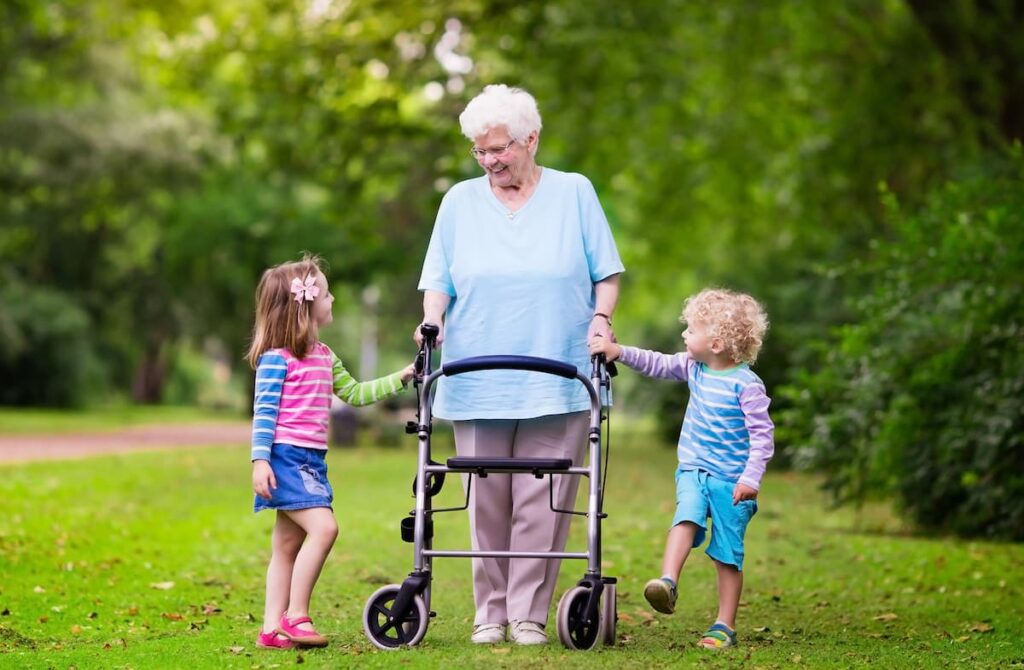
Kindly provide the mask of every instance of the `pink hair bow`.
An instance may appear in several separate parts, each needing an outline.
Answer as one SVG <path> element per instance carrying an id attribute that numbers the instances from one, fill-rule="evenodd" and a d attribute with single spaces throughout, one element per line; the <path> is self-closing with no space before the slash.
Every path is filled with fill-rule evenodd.
<path id="1" fill-rule="evenodd" d="M 295 302 L 312 301 L 319 295 L 319 288 L 315 284 L 315 277 L 307 275 L 304 281 L 296 277 L 292 279 L 290 291 L 295 297 Z"/>

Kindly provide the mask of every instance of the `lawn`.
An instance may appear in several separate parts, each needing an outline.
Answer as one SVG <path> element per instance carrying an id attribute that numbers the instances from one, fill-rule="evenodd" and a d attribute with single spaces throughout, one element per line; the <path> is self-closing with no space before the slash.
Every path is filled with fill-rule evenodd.
<path id="1" fill-rule="evenodd" d="M 432 608 L 438 613 L 419 648 L 381 653 L 362 635 L 361 614 L 366 598 L 382 584 L 400 581 L 411 568 L 411 546 L 400 541 L 397 522 L 411 508 L 410 485 L 415 458 L 412 440 L 402 448 L 335 450 L 329 457 L 341 534 L 313 600 L 314 618 L 333 643 L 325 650 L 274 652 L 254 648 L 272 516 L 250 513 L 248 447 L 181 450 L 0 467 L 0 668 L 210 668 L 339 667 L 664 668 L 931 668 L 1024 667 L 1021 615 L 1024 546 L 909 536 L 886 508 L 861 512 L 827 510 L 812 477 L 770 473 L 748 536 L 746 587 L 738 625 L 742 646 L 720 655 L 693 647 L 716 610 L 714 570 L 701 550 L 694 553 L 682 577 L 680 603 L 675 616 L 652 615 L 641 596 L 643 582 L 658 572 L 665 526 L 671 514 L 673 451 L 638 439 L 615 439 L 603 527 L 605 573 L 619 577 L 618 645 L 589 652 L 566 651 L 556 640 L 545 648 L 475 647 L 469 643 L 472 603 L 468 559 L 436 560 Z M 435 547 L 467 548 L 464 512 L 438 517 Z M 565 562 L 556 599 L 582 575 L 583 562 Z M 436 505 L 461 503 L 457 482 L 450 481 Z M 583 523 L 575 522 L 573 544 L 582 548 Z"/>
<path id="2" fill-rule="evenodd" d="M 62 409 L 0 407 L 0 436 L 16 434 L 42 433 L 97 432 L 147 424 L 173 424 L 215 421 L 238 421 L 246 419 L 243 414 L 226 410 L 201 409 L 192 407 L 115 405 L 71 411 Z"/>

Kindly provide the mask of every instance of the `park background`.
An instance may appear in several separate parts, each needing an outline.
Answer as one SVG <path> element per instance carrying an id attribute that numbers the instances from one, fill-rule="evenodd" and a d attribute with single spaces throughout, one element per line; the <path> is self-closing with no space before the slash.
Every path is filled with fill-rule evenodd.
<path id="1" fill-rule="evenodd" d="M 777 441 L 775 487 L 811 489 L 810 518 L 849 513 L 847 530 L 917 537 L 993 564 L 990 612 L 946 624 L 950 650 L 938 663 L 1023 663 L 1019 604 L 1024 528 L 1024 302 L 1020 291 L 1024 258 L 1024 8 L 1016 0 L 665 1 L 629 3 L 609 0 L 500 3 L 487 0 L 63 1 L 10 0 L 0 13 L 0 434 L 71 432 L 155 420 L 245 419 L 252 378 L 242 358 L 251 327 L 254 287 L 263 269 L 309 250 L 326 257 L 336 297 L 335 322 L 323 336 L 361 378 L 395 369 L 409 361 L 421 297 L 414 288 L 438 203 L 451 184 L 479 173 L 456 119 L 466 102 L 490 82 L 524 86 L 537 97 L 544 122 L 538 163 L 585 174 L 597 188 L 627 267 L 614 327 L 621 341 L 668 351 L 680 348 L 678 316 L 684 296 L 711 284 L 750 292 L 765 303 L 773 325 L 757 366 L 772 395 Z M 33 604 L 26 566 L 69 531 L 27 520 L 36 504 L 62 515 L 61 479 L 88 470 L 119 508 L 153 503 L 129 483 L 159 476 L 169 463 L 151 455 L 81 464 L 4 466 L 6 515 L 0 533 L 0 655 L 67 648 L 123 638 L 89 619 L 55 628 L 40 618 L 71 615 Z M 617 378 L 614 436 L 652 483 L 669 470 L 686 389 L 638 379 L 627 371 Z M 412 461 L 411 443 L 397 434 L 412 405 L 407 400 L 365 416 L 360 447 L 331 455 L 350 468 Z M 245 499 L 244 444 L 229 458 L 188 451 L 239 489 Z M 658 502 L 635 510 L 649 524 Z M 965 587 L 956 603 L 979 598 Z M 183 620 L 161 617 L 169 632 Z M 114 476 L 137 467 L 139 479 Z"/>

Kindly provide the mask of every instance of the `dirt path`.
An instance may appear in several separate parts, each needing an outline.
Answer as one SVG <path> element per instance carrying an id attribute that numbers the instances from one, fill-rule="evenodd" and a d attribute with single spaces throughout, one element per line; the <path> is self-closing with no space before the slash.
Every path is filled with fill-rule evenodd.
<path id="1" fill-rule="evenodd" d="M 170 448 L 182 446 L 218 446 L 232 444 L 247 445 L 250 439 L 251 424 L 245 422 L 223 422 L 191 424 L 161 424 L 132 427 L 116 431 L 54 434 L 0 435 L 0 464 L 43 460 L 74 459 L 106 454 Z"/>

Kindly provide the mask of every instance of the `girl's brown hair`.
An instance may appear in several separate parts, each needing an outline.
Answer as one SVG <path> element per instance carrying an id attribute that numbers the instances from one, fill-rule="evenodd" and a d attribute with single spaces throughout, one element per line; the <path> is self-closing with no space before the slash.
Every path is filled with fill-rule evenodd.
<path id="1" fill-rule="evenodd" d="M 255 369 L 262 354 L 272 348 L 286 348 L 297 358 L 302 359 L 318 339 L 318 327 L 311 315 L 313 301 L 296 301 L 291 289 L 292 280 L 296 278 L 304 282 L 310 277 L 315 278 L 320 274 L 325 274 L 321 257 L 305 253 L 300 261 L 283 263 L 266 270 L 262 276 L 256 290 L 255 322 L 252 339 L 246 358 L 251 367 Z"/>

